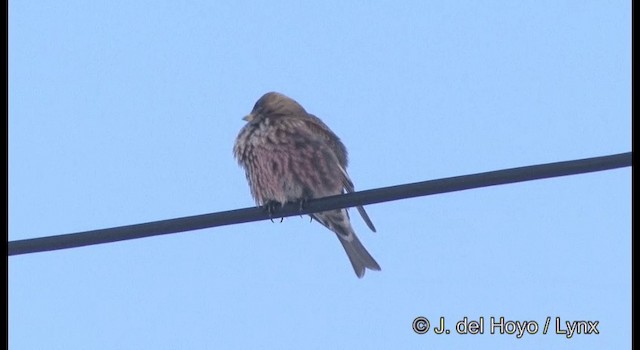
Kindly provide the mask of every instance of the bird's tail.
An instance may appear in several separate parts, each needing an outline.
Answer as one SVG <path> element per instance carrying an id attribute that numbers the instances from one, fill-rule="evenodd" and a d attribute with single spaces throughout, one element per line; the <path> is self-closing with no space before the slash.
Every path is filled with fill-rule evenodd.
<path id="1" fill-rule="evenodd" d="M 356 235 L 353 233 L 350 241 L 338 234 L 337 236 L 345 250 L 355 272 L 358 278 L 363 278 L 366 268 L 378 271 L 382 269 L 362 244 Z"/>
<path id="2" fill-rule="evenodd" d="M 358 278 L 363 278 L 366 268 L 378 271 L 382 269 L 362 244 L 358 238 L 349 221 L 348 215 L 345 209 L 317 213 L 310 215 L 316 220 L 334 232 L 335 232 L 347 255 Z"/>

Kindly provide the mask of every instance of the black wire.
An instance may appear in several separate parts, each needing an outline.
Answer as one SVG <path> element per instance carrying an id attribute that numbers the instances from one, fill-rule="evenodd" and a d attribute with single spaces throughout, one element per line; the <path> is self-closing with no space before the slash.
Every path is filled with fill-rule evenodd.
<path id="1" fill-rule="evenodd" d="M 306 203 L 301 210 L 299 204 L 289 203 L 273 213 L 273 218 L 278 218 L 299 215 L 334 209 L 357 206 L 415 197 L 525 181 L 599 171 L 632 166 L 632 152 L 613 155 L 515 168 L 440 179 L 369 190 L 311 200 Z M 255 207 L 152 222 L 69 234 L 12 241 L 8 242 L 8 256 L 78 247 L 146 237 L 268 219 L 272 218 L 263 207 Z"/>

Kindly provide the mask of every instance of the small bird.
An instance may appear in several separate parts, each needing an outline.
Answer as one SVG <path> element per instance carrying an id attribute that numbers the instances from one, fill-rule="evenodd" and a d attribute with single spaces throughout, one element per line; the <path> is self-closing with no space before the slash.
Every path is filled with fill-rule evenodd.
<path id="1" fill-rule="evenodd" d="M 341 194 L 354 191 L 354 186 L 346 171 L 348 160 L 346 148 L 339 138 L 317 117 L 309 113 L 296 101 L 280 93 L 268 92 L 256 102 L 251 113 L 243 118 L 247 123 L 240 131 L 235 141 L 233 153 L 237 161 L 244 169 L 251 193 L 257 205 L 282 205 L 288 202 L 301 203 L 309 199 Z M 378 264 L 361 243 L 351 225 L 347 209 L 339 209 L 311 214 L 311 217 L 335 233 L 344 248 L 358 278 L 364 277 L 365 269 L 381 270 Z M 363 207 L 357 206 L 358 211 L 369 228 L 375 232 L 375 228 Z"/>

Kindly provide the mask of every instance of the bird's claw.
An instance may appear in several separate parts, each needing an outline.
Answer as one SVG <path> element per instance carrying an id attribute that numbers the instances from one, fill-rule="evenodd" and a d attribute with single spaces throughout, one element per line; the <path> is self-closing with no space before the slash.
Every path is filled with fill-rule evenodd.
<path id="1" fill-rule="evenodd" d="M 307 208 L 308 199 L 302 199 L 300 203 L 300 209 L 302 212 L 302 210 Z M 309 215 L 310 223 L 313 222 L 314 218 L 312 215 Z"/>
<path id="2" fill-rule="evenodd" d="M 274 201 L 270 201 L 264 204 L 264 206 L 268 214 L 271 221 L 271 222 L 275 222 L 273 220 L 273 214 L 279 210 L 282 206 L 280 202 Z M 282 217 L 280 221 L 281 222 L 282 222 L 284 218 Z"/>
<path id="3" fill-rule="evenodd" d="M 308 200 L 305 198 L 304 198 L 299 201 L 299 211 L 301 211 L 305 209 L 307 205 Z"/>

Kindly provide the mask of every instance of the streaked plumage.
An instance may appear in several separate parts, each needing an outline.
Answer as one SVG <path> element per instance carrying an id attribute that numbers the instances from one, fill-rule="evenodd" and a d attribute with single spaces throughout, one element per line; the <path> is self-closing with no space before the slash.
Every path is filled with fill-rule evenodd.
<path id="1" fill-rule="evenodd" d="M 317 117 L 306 112 L 302 106 L 292 99 L 280 93 L 270 92 L 261 97 L 256 103 L 251 113 L 243 118 L 247 123 L 238 134 L 234 147 L 234 155 L 240 165 L 244 168 L 252 195 L 258 205 L 264 205 L 271 202 L 284 203 L 329 196 L 354 191 L 354 186 L 346 171 L 348 161 L 346 148 L 337 136 Z M 347 209 L 341 209 L 312 214 L 311 217 L 336 233 L 346 252 L 357 276 L 362 278 L 366 268 L 373 270 L 380 270 L 379 265 L 362 245 L 351 226 Z M 370 229 L 376 231 L 363 207 L 356 207 Z"/>

